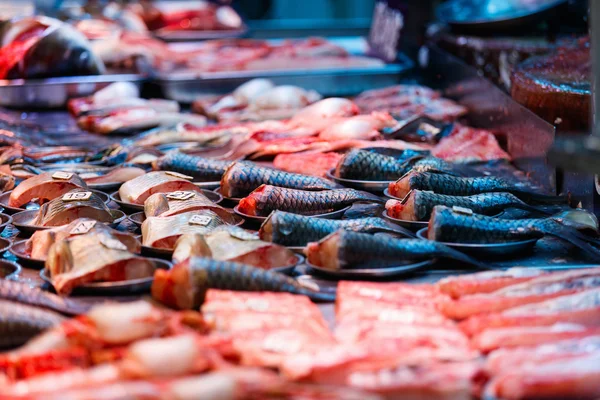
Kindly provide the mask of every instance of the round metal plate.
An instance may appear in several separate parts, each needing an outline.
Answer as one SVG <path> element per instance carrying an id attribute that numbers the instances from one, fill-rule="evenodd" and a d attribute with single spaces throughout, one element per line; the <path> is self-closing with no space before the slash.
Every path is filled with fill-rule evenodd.
<path id="1" fill-rule="evenodd" d="M 350 205 L 339 210 L 336 210 L 328 213 L 309 215 L 306 216 L 317 218 L 328 219 L 337 219 L 341 218 L 346 211 L 350 209 Z M 234 212 L 248 221 L 250 221 L 262 224 L 268 217 L 250 215 L 240 212 L 238 208 L 240 205 L 236 205 L 233 209 Z"/>
<path id="2" fill-rule="evenodd" d="M 39 210 L 40 206 L 39 204 L 31 202 L 25 205 L 25 208 L 15 207 L 8 206 L 9 197 L 13 190 L 2 193 L 0 196 L 0 205 L 5 209 L 8 214 L 13 214 L 28 210 Z M 100 197 L 104 203 L 108 204 L 111 200 L 107 194 L 98 190 L 89 188 L 91 189 L 88 189 Z"/>
<path id="3" fill-rule="evenodd" d="M 219 187 L 220 185 L 220 181 L 212 181 L 208 182 L 193 182 L 193 184 L 203 189 L 213 191 Z M 219 194 L 219 197 L 220 195 L 222 200 L 222 196 Z"/>
<path id="4" fill-rule="evenodd" d="M 385 187 L 387 188 L 383 191 L 384 196 L 388 197 L 388 198 L 400 201 L 404 199 L 391 195 L 389 192 L 389 188 Z"/>
<path id="5" fill-rule="evenodd" d="M 14 262 L 8 260 L 0 259 L 0 278 L 9 280 L 16 278 L 21 271 L 21 266 Z"/>
<path id="6" fill-rule="evenodd" d="M 0 254 L 10 250 L 12 246 L 12 244 L 10 240 L 4 238 L 0 238 Z"/>
<path id="7" fill-rule="evenodd" d="M 318 274 L 337 279 L 356 279 L 383 278 L 411 273 L 430 267 L 435 261 L 435 259 L 431 259 L 414 263 L 409 263 L 396 266 L 381 268 L 349 269 L 332 270 L 312 265 L 307 260 L 305 264 L 309 267 L 309 271 L 313 271 Z"/>
<path id="8" fill-rule="evenodd" d="M 128 219 L 139 228 L 141 228 L 142 223 L 145 221 L 146 217 L 144 211 L 140 212 L 134 213 L 128 216 Z"/>
<path id="9" fill-rule="evenodd" d="M 384 210 L 382 214 L 385 219 L 398 225 L 406 228 L 416 232 L 421 229 L 425 228 L 429 225 L 427 221 L 412 221 L 393 218 L 388 215 L 387 210 Z"/>
<path id="10" fill-rule="evenodd" d="M 13 225 L 19 229 L 22 233 L 30 235 L 37 231 L 50 229 L 55 226 L 42 226 L 34 225 L 33 222 L 39 212 L 36 210 L 28 210 L 17 213 L 12 216 L 13 222 L 12 220 Z M 112 227 L 115 227 L 126 218 L 125 213 L 119 210 L 110 210 L 110 212 L 113 217 L 113 222 L 107 224 Z"/>
<path id="11" fill-rule="evenodd" d="M 154 257 L 164 259 L 171 259 L 174 251 L 174 249 L 154 248 L 155 247 L 144 246 L 143 244 L 141 254 L 146 257 Z"/>
<path id="12" fill-rule="evenodd" d="M 26 245 L 28 240 L 21 240 L 13 243 L 13 244 L 9 251 L 24 265 L 28 267 L 37 269 L 44 268 L 45 263 L 45 259 L 36 259 L 31 257 L 26 251 Z"/>
<path id="13" fill-rule="evenodd" d="M 108 191 L 114 190 L 118 190 L 122 184 L 122 182 L 110 182 L 108 183 L 98 183 L 96 184 L 92 183 L 88 184 L 88 187 L 92 189 L 105 192 Z"/>
<path id="14" fill-rule="evenodd" d="M 223 199 L 225 204 L 228 205 L 233 205 L 238 204 L 241 200 L 241 198 L 233 198 L 227 197 L 222 194 L 220 190 L 220 187 L 217 187 L 217 188 L 213 190 L 213 192 L 219 195 Z"/>
<path id="15" fill-rule="evenodd" d="M 73 294 L 107 295 L 122 295 L 142 293 L 149 291 L 153 281 L 154 271 L 150 271 L 149 277 L 123 281 L 107 282 L 98 282 L 85 284 L 75 288 Z M 154 270 L 159 269 L 164 269 L 168 270 L 172 268 L 172 264 L 168 261 L 154 258 L 149 258 L 154 264 Z M 51 285 L 52 284 L 51 280 L 47 274 L 45 268 L 40 271 L 40 278 Z"/>
<path id="16" fill-rule="evenodd" d="M 332 169 L 326 173 L 327 178 L 331 179 L 335 182 L 344 186 L 366 191 L 371 192 L 376 192 L 378 193 L 384 191 L 389 185 L 392 181 L 375 181 L 353 180 L 341 178 L 336 177 L 333 173 L 334 169 Z"/>
<path id="17" fill-rule="evenodd" d="M 528 240 L 499 243 L 482 244 L 464 243 L 460 243 L 438 242 L 459 251 L 470 255 L 486 257 L 492 256 L 499 257 L 497 256 L 508 257 L 517 255 L 532 249 L 535 245 L 538 239 L 528 239 Z M 417 232 L 417 238 L 428 241 L 427 228 L 423 228 Z"/>

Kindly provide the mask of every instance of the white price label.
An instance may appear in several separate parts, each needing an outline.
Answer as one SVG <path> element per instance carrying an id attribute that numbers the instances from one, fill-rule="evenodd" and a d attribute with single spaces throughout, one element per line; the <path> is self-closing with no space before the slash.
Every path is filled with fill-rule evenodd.
<path id="1" fill-rule="evenodd" d="M 195 225 L 206 226 L 210 224 L 212 220 L 212 217 L 200 215 L 195 215 L 190 218 L 189 223 L 191 225 Z"/>
<path id="2" fill-rule="evenodd" d="M 86 201 L 90 199 L 92 195 L 92 192 L 88 191 L 83 191 L 85 192 L 70 192 L 63 195 L 62 200 L 65 201 Z"/>
<path id="3" fill-rule="evenodd" d="M 190 199 L 196 195 L 196 193 L 195 192 L 187 191 L 178 191 L 167 194 L 166 198 L 173 200 L 186 200 Z"/>
<path id="4" fill-rule="evenodd" d="M 73 173 L 66 172 L 62 171 L 56 171 L 52 176 L 53 179 L 66 180 L 70 179 L 73 175 Z"/>

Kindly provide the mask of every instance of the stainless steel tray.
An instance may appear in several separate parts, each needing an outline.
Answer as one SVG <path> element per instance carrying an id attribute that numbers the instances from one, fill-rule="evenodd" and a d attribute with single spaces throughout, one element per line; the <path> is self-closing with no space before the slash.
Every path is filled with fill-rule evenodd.
<path id="1" fill-rule="evenodd" d="M 88 96 L 114 82 L 131 82 L 140 85 L 145 79 L 142 75 L 136 74 L 104 74 L 106 75 L 65 77 L 42 79 L 26 79 L 0 80 L 0 106 L 29 109 L 36 108 L 57 108 L 64 107 L 70 98 Z"/>
<path id="2" fill-rule="evenodd" d="M 243 24 L 240 28 L 224 30 L 198 30 L 176 31 L 164 32 L 158 31 L 152 32 L 153 36 L 166 42 L 195 41 L 209 40 L 233 38 L 239 38 L 247 35 L 249 30 L 247 25 Z"/>

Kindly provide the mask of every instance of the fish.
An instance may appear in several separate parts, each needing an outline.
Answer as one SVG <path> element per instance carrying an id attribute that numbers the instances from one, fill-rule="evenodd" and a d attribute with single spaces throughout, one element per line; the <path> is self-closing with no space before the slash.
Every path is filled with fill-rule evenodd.
<path id="1" fill-rule="evenodd" d="M 594 259 L 600 259 L 600 250 L 588 243 L 576 229 L 562 224 L 552 219 L 530 219 L 512 220 L 496 218 L 475 214 L 466 213 L 462 210 L 453 209 L 443 206 L 435 206 L 428 225 L 428 239 L 441 242 L 479 244 L 502 243 L 523 240 L 540 238 L 547 235 L 563 240 L 577 247 Z"/>
<path id="2" fill-rule="evenodd" d="M 324 153 L 307 153 L 285 154 L 276 155 L 273 161 L 273 166 L 278 169 L 288 172 L 323 177 L 332 169 L 336 167 L 337 164 L 343 155 L 333 152 L 328 152 Z"/>
<path id="3" fill-rule="evenodd" d="M 8 202 L 8 206 L 18 208 L 36 199 L 41 203 L 57 198 L 74 189 L 83 188 L 87 188 L 87 185 L 77 174 L 69 173 L 46 172 L 28 179 L 22 182 L 11 192 Z"/>
<path id="4" fill-rule="evenodd" d="M 427 157 L 417 160 L 412 166 L 411 171 L 416 173 L 431 172 L 440 172 L 449 175 L 460 176 L 459 172 L 456 172 L 452 164 L 442 159 L 430 156 L 425 156 Z"/>
<path id="5" fill-rule="evenodd" d="M 304 246 L 310 242 L 315 242 L 340 229 L 344 229 L 359 232 L 368 233 L 383 232 L 411 238 L 416 237 L 413 233 L 404 228 L 386 221 L 380 218 L 371 217 L 348 220 L 332 220 L 315 218 L 279 211 L 275 211 L 264 221 L 260 228 L 259 233 L 261 240 L 267 241 L 286 246 Z"/>
<path id="6" fill-rule="evenodd" d="M 215 212 L 208 210 L 200 210 L 198 211 L 188 212 L 168 217 L 148 217 L 143 223 L 141 228 L 142 230 L 143 245 L 149 247 L 168 249 L 173 249 L 177 240 L 181 235 L 194 233 L 205 234 L 213 230 L 217 227 L 226 224 Z"/>
<path id="7" fill-rule="evenodd" d="M 101 222 L 112 223 L 114 219 L 113 215 L 108 207 L 98 195 L 85 189 L 75 189 L 68 192 L 62 197 L 56 198 L 42 205 L 32 223 L 38 226 L 58 226 L 68 224 L 79 218 L 89 218 Z M 65 200 L 65 196 L 70 195 L 77 195 L 75 194 L 88 195 L 87 198 L 80 200 Z"/>
<path id="8" fill-rule="evenodd" d="M 170 152 L 155 161 L 153 165 L 155 170 L 172 171 L 191 176 L 200 181 L 220 181 L 224 173 L 231 163 L 227 161 L 222 161 L 200 157 L 200 156 L 189 155 L 178 152 Z"/>
<path id="9" fill-rule="evenodd" d="M 85 302 L 75 299 L 61 297 L 49 292 L 31 286 L 25 283 L 10 280 L 0 279 L 0 302 L 9 301 L 52 310 L 62 314 L 73 315 L 80 315 L 88 312 L 91 307 L 90 303 Z"/>
<path id="10" fill-rule="evenodd" d="M 548 326 L 559 322 L 576 324 L 595 328 L 600 327 L 600 288 L 593 288 L 576 293 L 562 296 L 531 304 L 527 304 L 507 309 L 502 311 L 473 316 L 461 322 L 460 327 L 466 333 L 472 336 L 491 328 L 498 328 L 520 326 Z"/>
<path id="11" fill-rule="evenodd" d="M 408 194 L 410 190 L 416 189 L 424 191 L 433 191 L 433 193 L 457 196 L 466 196 L 485 193 L 500 192 L 506 192 L 511 193 L 523 200 L 543 203 L 556 204 L 566 203 L 566 198 L 562 196 L 553 196 L 534 192 L 534 189 L 525 183 L 512 183 L 504 179 L 495 177 L 459 177 L 441 173 L 427 172 L 411 172 L 406 174 L 396 181 L 389 184 L 388 190 L 391 195 L 396 197 L 403 198 Z"/>
<path id="12" fill-rule="evenodd" d="M 176 101 L 161 99 L 144 99 L 137 97 L 112 98 L 109 102 L 98 101 L 93 97 L 79 98 L 69 100 L 68 105 L 69 112 L 75 117 L 79 117 L 85 115 L 105 115 L 115 111 L 142 107 L 154 110 L 160 112 L 171 112 L 175 113 L 180 111 L 179 105 Z"/>
<path id="13" fill-rule="evenodd" d="M 224 221 L 229 224 L 235 224 L 237 219 L 227 210 L 209 200 L 203 193 L 193 192 L 184 192 L 160 193 L 156 193 L 147 198 L 144 204 L 144 212 L 146 217 L 168 217 L 188 212 L 202 210 L 209 210 L 215 213 Z"/>
<path id="14" fill-rule="evenodd" d="M 152 147 L 166 144 L 188 142 L 195 143 L 199 145 L 207 145 L 213 142 L 237 136 L 244 136 L 249 133 L 250 129 L 243 124 L 233 125 L 225 124 L 202 126 L 186 124 L 182 124 L 173 129 L 158 128 L 139 134 L 132 140 L 132 144 L 137 147 Z"/>
<path id="15" fill-rule="evenodd" d="M 419 261 L 428 260 L 437 257 L 443 257 L 486 269 L 489 269 L 485 264 L 475 260 L 464 254 L 439 243 L 414 239 L 400 239 L 387 235 L 374 235 L 366 233 L 361 233 L 340 229 L 317 242 L 309 243 L 306 247 L 305 253 L 310 264 L 330 270 L 335 270 L 371 268 L 382 268 L 401 265 L 411 261 Z"/>
<path id="16" fill-rule="evenodd" d="M 386 128 L 390 128 L 396 125 L 397 121 L 387 112 L 375 111 L 367 115 L 361 115 L 335 120 L 319 133 L 319 138 L 323 140 L 330 141 L 350 139 L 367 140 L 373 140 L 381 137 L 380 131 Z"/>
<path id="17" fill-rule="evenodd" d="M 121 200 L 130 203 L 143 205 L 146 199 L 153 194 L 158 193 L 166 193 L 178 191 L 189 191 L 201 193 L 201 189 L 195 185 L 190 181 L 191 177 L 183 176 L 181 174 L 175 173 L 169 171 L 165 172 L 150 172 L 126 182 L 120 187 L 119 192 Z"/>
<path id="18" fill-rule="evenodd" d="M 549 273 L 543 269 L 524 267 L 515 267 L 502 271 L 498 270 L 492 271 L 486 271 L 469 274 L 449 276 L 438 281 L 436 285 L 439 291 L 454 298 L 480 293 L 490 293 L 501 289 L 505 287 L 529 281 L 538 277 L 544 276 Z"/>
<path id="19" fill-rule="evenodd" d="M 495 215 L 503 211 L 507 208 L 515 208 L 532 212 L 538 214 L 547 214 L 546 210 L 529 205 L 510 193 L 502 192 L 485 193 L 476 195 L 466 196 L 460 196 L 444 195 L 415 189 L 410 191 L 402 201 L 390 200 L 386 203 L 386 211 L 390 217 L 395 218 L 412 221 L 428 221 L 432 213 L 435 206 L 458 207 L 469 209 L 478 214 L 489 215 Z"/>
<path id="20" fill-rule="evenodd" d="M 201 236 L 206 246 L 201 245 L 199 238 L 187 239 L 185 235 L 180 238 L 176 244 L 173 257 L 176 262 L 182 261 L 190 256 L 178 256 L 184 253 L 184 248 L 197 249 L 185 253 L 206 257 L 210 257 L 216 260 L 242 263 L 248 265 L 267 270 L 274 268 L 291 266 L 296 264 L 299 259 L 292 251 L 283 246 L 260 240 L 255 234 L 235 226 L 221 226 L 207 234 Z M 193 245 L 184 243 L 190 240 Z M 192 236 L 200 236 L 197 233 Z M 180 244 L 183 248 L 179 249 Z"/>
<path id="21" fill-rule="evenodd" d="M 341 186 L 329 180 L 323 178 L 298 174 L 289 173 L 277 170 L 272 168 L 262 167 L 250 162 L 239 161 L 232 164 L 225 172 L 221 180 L 221 194 L 227 197 L 233 198 L 246 196 L 263 184 L 295 189 L 310 190 L 324 190 L 341 188 Z"/>
<path id="22" fill-rule="evenodd" d="M 80 174 L 80 175 L 88 185 L 95 184 L 122 183 L 133 179 L 146 173 L 146 171 L 140 168 L 134 167 L 118 167 L 111 170 L 106 174 L 98 175 L 93 173 L 89 175 L 84 174 Z"/>
<path id="23" fill-rule="evenodd" d="M 175 265 L 192 257 L 212 257 L 212 251 L 210 247 L 207 243 L 202 234 L 193 233 L 191 234 L 184 234 L 179 237 L 175 243 L 172 257 L 172 261 Z"/>
<path id="24" fill-rule="evenodd" d="M 381 198 L 373 194 L 353 189 L 338 189 L 319 191 L 307 191 L 295 189 L 284 188 L 263 184 L 252 192 L 249 196 L 241 199 L 238 206 L 238 210 L 242 213 L 255 216 L 267 216 L 275 210 L 293 212 L 297 214 L 308 215 L 320 214 L 333 211 L 338 210 L 351 205 L 356 202 L 366 202 L 383 203 Z"/>
<path id="25" fill-rule="evenodd" d="M 303 285 L 295 280 L 282 274 L 234 262 L 220 261 L 202 257 L 194 257 L 176 265 L 170 270 L 156 270 L 151 290 L 153 298 L 167 305 L 181 309 L 196 309 L 203 303 L 208 289 L 215 289 L 245 291 L 287 292 L 294 294 L 305 295 L 315 301 L 335 301 L 335 295 L 328 293 L 322 293 L 308 286 Z"/>
<path id="26" fill-rule="evenodd" d="M 151 277 L 155 267 L 154 263 L 150 260 L 131 253 L 123 243 L 116 237 L 107 232 L 101 231 L 93 231 L 86 234 L 74 236 L 53 244 L 50 249 L 45 264 L 45 268 L 57 293 L 62 296 L 67 295 L 75 288 L 90 282 L 107 281 L 121 281 Z"/>
<path id="27" fill-rule="evenodd" d="M 335 176 L 342 179 L 365 180 L 378 181 L 395 180 L 402 176 L 411 169 L 411 165 L 405 160 L 371 151 L 358 149 L 348 151 L 338 163 L 335 170 Z M 418 157 L 419 152 L 408 151 Z"/>
<path id="28" fill-rule="evenodd" d="M 104 231 L 112 235 L 118 240 L 125 245 L 130 252 L 138 254 L 141 250 L 141 244 L 134 235 L 128 232 L 122 232 L 111 228 L 105 224 L 99 224 L 96 220 L 88 218 L 79 218 L 69 224 L 34 232 L 30 239 L 27 240 L 25 250 L 33 259 L 45 260 L 48 254 L 50 247 L 55 243 L 75 235 L 86 233 L 90 231 Z"/>
<path id="29" fill-rule="evenodd" d="M 500 311 L 527 304 L 537 303 L 554 298 L 600 287 L 600 270 L 590 269 L 580 269 L 572 271 L 560 272 L 544 275 L 522 283 L 512 285 L 487 294 L 475 294 L 464 296 L 457 300 L 441 305 L 441 311 L 447 316 L 454 319 L 464 319 L 476 315 Z"/>
<path id="30" fill-rule="evenodd" d="M 0 300 L 0 348 L 15 347 L 25 343 L 40 333 L 61 323 L 67 319 L 53 311 L 21 303 L 14 301 Z"/>

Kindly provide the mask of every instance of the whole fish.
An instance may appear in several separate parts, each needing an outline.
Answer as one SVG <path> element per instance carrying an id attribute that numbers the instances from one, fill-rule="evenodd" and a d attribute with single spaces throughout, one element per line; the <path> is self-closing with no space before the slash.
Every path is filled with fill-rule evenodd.
<path id="1" fill-rule="evenodd" d="M 335 295 L 320 292 L 308 286 L 304 286 L 295 280 L 282 274 L 264 270 L 251 266 L 233 262 L 219 261 L 202 257 L 193 257 L 182 263 L 178 264 L 169 271 L 165 270 L 156 270 L 152 290 L 153 298 L 170 306 L 185 309 L 191 308 L 196 309 L 203 303 L 208 289 L 220 289 L 225 290 L 248 291 L 286 292 L 296 294 L 305 295 L 316 301 L 335 301 Z M 172 294 L 177 293 L 176 299 Z"/>
<path id="2" fill-rule="evenodd" d="M 388 190 L 391 195 L 396 197 L 403 198 L 407 195 L 409 191 L 415 189 L 427 191 L 432 191 L 438 194 L 442 194 L 458 196 L 465 196 L 477 194 L 496 192 L 508 192 L 513 194 L 522 199 L 539 202 L 558 203 L 566 202 L 564 198 L 559 196 L 554 196 L 535 193 L 531 187 L 523 183 L 512 183 L 504 179 L 493 177 L 459 177 L 446 174 L 427 172 L 409 172 L 395 182 L 389 184 Z"/>
<path id="3" fill-rule="evenodd" d="M 65 314 L 72 315 L 78 315 L 86 313 L 91 308 L 91 304 L 70 298 L 63 298 L 49 292 L 32 287 L 24 283 L 10 280 L 0 279 L 0 302 L 5 301 L 11 301 L 49 309 Z"/>
<path id="4" fill-rule="evenodd" d="M 246 196 L 263 184 L 295 189 L 312 190 L 323 190 L 340 188 L 340 186 L 333 182 L 323 178 L 285 172 L 272 168 L 262 167 L 250 162 L 239 161 L 232 164 L 226 171 L 221 180 L 221 192 L 224 196 L 233 198 Z"/>
<path id="5" fill-rule="evenodd" d="M 428 239 L 443 242 L 480 244 L 495 243 L 500 243 L 537 238 L 547 235 L 556 237 L 570 243 L 584 251 L 594 259 L 600 259 L 600 250 L 588 243 L 576 229 L 562 224 L 552 219 L 532 219 L 512 220 L 489 217 L 476 214 L 469 214 L 442 206 L 436 206 L 431 216 L 428 229 Z"/>
<path id="6" fill-rule="evenodd" d="M 64 194 L 91 193 L 87 199 L 77 200 L 65 200 L 61 197 L 56 198 L 41 206 L 36 217 L 32 223 L 39 226 L 58 226 L 68 224 L 79 218 L 89 218 L 97 221 L 110 223 L 114 219 L 110 209 L 98 195 L 85 189 L 75 189 Z"/>
<path id="7" fill-rule="evenodd" d="M 491 215 L 495 215 L 507 208 L 516 208 L 533 212 L 547 214 L 544 210 L 529 205 L 510 193 L 500 192 L 486 193 L 468 196 L 459 196 L 443 195 L 427 191 L 423 191 L 414 189 L 410 191 L 402 201 L 390 200 L 386 203 L 386 209 L 389 217 L 412 221 L 425 221 L 429 220 L 434 207 L 440 205 L 451 207 L 460 207 L 469 209 L 478 214 Z"/>
<path id="8" fill-rule="evenodd" d="M 179 152 L 169 152 L 154 162 L 154 169 L 165 171 L 174 171 L 191 176 L 200 181 L 220 181 L 224 173 L 231 163 L 227 161 L 223 161 L 205 158 L 197 156 L 184 154 Z"/>
<path id="9" fill-rule="evenodd" d="M 63 195 L 71 190 L 79 188 L 87 188 L 86 184 L 78 175 L 71 173 L 62 174 L 55 172 L 47 172 L 27 179 L 19 184 L 10 194 L 8 205 L 11 207 L 20 207 L 36 199 L 41 203 Z"/>
<path id="10" fill-rule="evenodd" d="M 239 204 L 238 208 L 240 212 L 250 215 L 261 216 L 268 216 L 271 212 L 276 210 L 292 212 L 305 215 L 319 214 L 343 208 L 357 202 L 369 202 L 382 203 L 383 201 L 380 197 L 366 192 L 359 191 L 352 189 L 337 189 L 321 191 L 307 191 L 295 189 L 284 188 L 268 185 L 261 185 L 248 196 L 242 199 Z"/>
<path id="11" fill-rule="evenodd" d="M 380 218 L 371 217 L 348 220 L 331 220 L 315 218 L 279 211 L 274 211 L 263 223 L 259 232 L 259 237 L 263 240 L 287 246 L 303 246 L 310 242 L 318 241 L 330 234 L 340 229 L 344 229 L 359 232 L 368 233 L 383 232 L 400 235 L 411 238 L 415 237 L 413 233 L 399 226 L 386 221 Z"/>
<path id="12" fill-rule="evenodd" d="M 209 210 L 215 213 L 228 224 L 235 224 L 235 217 L 227 210 L 209 200 L 203 193 L 193 192 L 174 192 L 169 194 L 161 193 L 157 193 L 150 196 L 144 203 L 144 212 L 147 217 L 168 217 L 187 212 L 202 210 Z"/>
<path id="13" fill-rule="evenodd" d="M 381 181 L 397 179 L 403 175 L 411 169 L 411 164 L 407 162 L 407 159 L 402 159 L 366 150 L 354 149 L 346 153 L 336 166 L 335 176 L 345 179 Z M 412 151 L 410 154 L 414 153 L 414 157 L 422 156 L 422 153 Z"/>
<path id="14" fill-rule="evenodd" d="M 13 347 L 21 345 L 45 330 L 56 326 L 67 319 L 56 312 L 12 301 L 0 300 L 0 348 Z"/>
<path id="15" fill-rule="evenodd" d="M 168 217 L 149 217 L 142 223 L 142 229 L 143 245 L 145 246 L 166 249 L 173 249 L 177 240 L 183 235 L 196 233 L 201 234 L 209 233 L 217 227 L 226 224 L 216 213 L 209 210 L 199 210 L 197 211 L 188 212 Z"/>
<path id="16" fill-rule="evenodd" d="M 177 191 L 188 191 L 201 192 L 201 189 L 192 183 L 188 178 L 175 173 L 157 171 L 147 173 L 126 182 L 119 188 L 119 195 L 122 201 L 137 204 L 143 204 L 148 197 L 155 193 L 167 193 Z"/>
<path id="17" fill-rule="evenodd" d="M 308 260 L 311 264 L 333 270 L 360 268 L 381 268 L 401 265 L 409 261 L 418 261 L 441 257 L 452 259 L 485 269 L 489 267 L 464 254 L 439 243 L 415 239 L 400 239 L 384 234 L 376 235 L 354 232 L 341 229 L 329 235 L 318 242 L 307 244 L 306 253 Z"/>

